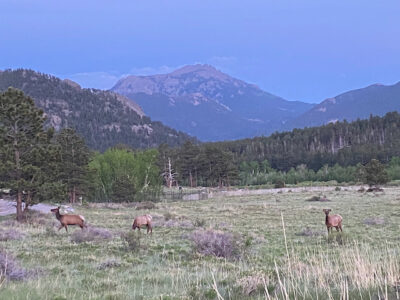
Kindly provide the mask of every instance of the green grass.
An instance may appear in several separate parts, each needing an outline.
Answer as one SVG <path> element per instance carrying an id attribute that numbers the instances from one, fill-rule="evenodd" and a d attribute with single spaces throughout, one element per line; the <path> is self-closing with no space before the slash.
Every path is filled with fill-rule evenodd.
<path id="1" fill-rule="evenodd" d="M 219 299 L 310 299 L 366 299 L 382 297 L 398 300 L 400 287 L 400 187 L 385 188 L 385 193 L 361 193 L 344 190 L 324 193 L 331 202 L 305 202 L 317 193 L 312 192 L 286 193 L 240 197 L 231 197 L 189 202 L 158 203 L 157 209 L 137 211 L 129 207 L 104 208 L 99 205 L 92 208 L 76 207 L 77 213 L 84 215 L 90 225 L 108 229 L 115 234 L 113 240 L 75 244 L 70 241 L 71 232 L 80 228 L 70 227 L 69 235 L 64 231 L 54 232 L 51 225 L 19 225 L 14 228 L 27 234 L 23 240 L 1 242 L 1 247 L 18 258 L 23 267 L 30 269 L 40 268 L 42 272 L 39 277 L 20 282 L 4 281 L 0 283 L 0 299 Z M 201 256 L 195 252 L 190 241 L 185 237 L 199 227 L 154 227 L 152 236 L 147 236 L 144 229 L 141 233 L 140 250 L 130 252 L 120 234 L 130 231 L 134 215 L 152 213 L 155 222 L 167 215 L 173 216 L 177 222 L 191 221 L 198 226 L 231 232 L 240 236 L 243 242 L 242 256 L 237 260 Z M 334 232 L 328 239 L 324 222 L 323 208 L 330 208 L 343 217 L 343 234 Z M 382 218 L 385 222 L 381 225 L 364 225 L 364 219 L 373 217 Z M 107 260 L 119 261 L 118 265 L 108 268 L 98 267 Z M 316 234 L 311 236 L 300 235 L 306 227 Z M 52 223 L 55 218 L 49 214 L 46 218 Z"/>

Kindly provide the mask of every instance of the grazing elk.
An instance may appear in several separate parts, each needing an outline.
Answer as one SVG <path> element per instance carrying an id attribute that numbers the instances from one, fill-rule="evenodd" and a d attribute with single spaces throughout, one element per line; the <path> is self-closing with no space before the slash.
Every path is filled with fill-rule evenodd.
<path id="1" fill-rule="evenodd" d="M 60 214 L 59 209 L 60 211 L 60 207 L 58 207 L 50 210 L 52 211 L 50 212 L 55 213 L 56 217 L 60 222 L 61 224 L 58 230 L 59 230 L 64 227 L 68 233 L 67 226 L 70 225 L 77 225 L 81 227 L 82 230 L 84 228 L 88 226 L 86 226 L 84 217 L 80 215 L 69 215 L 65 214 L 65 215 Z"/>
<path id="2" fill-rule="evenodd" d="M 324 212 L 326 216 L 325 223 L 327 227 L 328 233 L 329 234 L 330 230 L 332 233 L 332 228 L 335 227 L 337 231 L 343 231 L 342 228 L 342 222 L 343 218 L 339 215 L 329 215 L 329 214 L 331 211 L 331 209 L 323 209 L 323 213 Z"/>
<path id="3" fill-rule="evenodd" d="M 140 227 L 143 226 L 147 226 L 147 233 L 149 233 L 149 231 L 152 235 L 152 225 L 151 220 L 152 222 L 152 216 L 150 215 L 143 215 L 135 218 L 133 223 L 132 228 L 134 231 L 137 227 L 140 232 Z"/>

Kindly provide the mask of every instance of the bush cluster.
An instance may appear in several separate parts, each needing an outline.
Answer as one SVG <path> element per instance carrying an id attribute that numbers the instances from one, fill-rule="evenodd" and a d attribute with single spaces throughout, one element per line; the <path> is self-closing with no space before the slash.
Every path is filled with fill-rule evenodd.
<path id="1" fill-rule="evenodd" d="M 113 237 L 112 233 L 108 230 L 103 228 L 93 227 L 87 227 L 86 229 L 82 230 L 76 230 L 71 236 L 71 241 L 75 243 L 89 242 L 94 241 L 102 241 L 111 239 Z"/>
<path id="2" fill-rule="evenodd" d="M 233 258 L 239 256 L 240 252 L 240 244 L 238 238 L 231 233 L 221 232 L 223 231 L 207 230 L 198 230 L 194 232 L 190 235 L 190 240 L 194 243 L 194 247 L 197 252 L 204 255 L 210 255 L 218 257 Z"/>

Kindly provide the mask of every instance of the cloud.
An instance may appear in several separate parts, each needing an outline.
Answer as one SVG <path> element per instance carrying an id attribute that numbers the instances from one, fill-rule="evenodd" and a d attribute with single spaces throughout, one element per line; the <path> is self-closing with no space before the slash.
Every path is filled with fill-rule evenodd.
<path id="1" fill-rule="evenodd" d="M 66 75 L 61 75 L 58 77 L 69 79 L 78 83 L 84 88 L 93 88 L 106 90 L 112 88 L 118 80 L 124 76 L 124 75 L 117 74 L 113 72 L 105 72 L 102 71 L 98 72 L 87 72 L 77 73 Z"/>
<path id="2" fill-rule="evenodd" d="M 164 74 L 169 73 L 175 70 L 181 66 L 175 67 L 174 67 L 163 65 L 164 66 L 154 67 L 135 67 L 131 69 L 129 73 L 132 75 L 143 76 L 159 74 Z"/>

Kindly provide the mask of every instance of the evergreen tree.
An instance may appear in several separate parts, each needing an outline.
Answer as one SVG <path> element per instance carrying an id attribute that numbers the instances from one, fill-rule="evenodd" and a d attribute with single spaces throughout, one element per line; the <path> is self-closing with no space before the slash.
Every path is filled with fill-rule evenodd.
<path id="1" fill-rule="evenodd" d="M 31 98 L 24 95 L 22 91 L 10 88 L 0 95 L 0 171 L 1 185 L 6 188 L 10 188 L 16 195 L 17 204 L 16 209 L 17 220 L 21 221 L 23 218 L 22 204 L 24 196 L 32 197 L 33 191 L 39 190 L 44 177 L 42 163 L 45 164 L 47 158 L 45 153 L 48 142 L 48 137 L 43 128 L 45 118 L 43 112 L 34 106 L 34 102 Z"/>
<path id="2" fill-rule="evenodd" d="M 56 135 L 56 142 L 59 148 L 60 154 L 60 159 L 58 167 L 59 169 L 58 179 L 65 184 L 68 192 L 70 203 L 75 203 L 76 201 L 77 194 L 83 194 L 87 186 L 88 171 L 89 173 L 88 165 L 90 157 L 90 151 L 86 145 L 84 140 L 79 136 L 76 133 L 72 128 L 64 128 Z"/>
<path id="3" fill-rule="evenodd" d="M 134 197 L 136 193 L 136 191 L 133 178 L 131 178 L 127 175 L 123 175 L 119 177 L 114 181 L 112 188 L 111 198 L 113 202 L 129 202 L 134 201 Z"/>
<path id="4" fill-rule="evenodd" d="M 378 161 L 379 160 L 373 159 L 364 167 L 364 181 L 362 181 L 370 186 L 379 185 L 387 183 L 389 181 L 389 177 L 385 169 L 383 164 L 382 164 Z"/>

